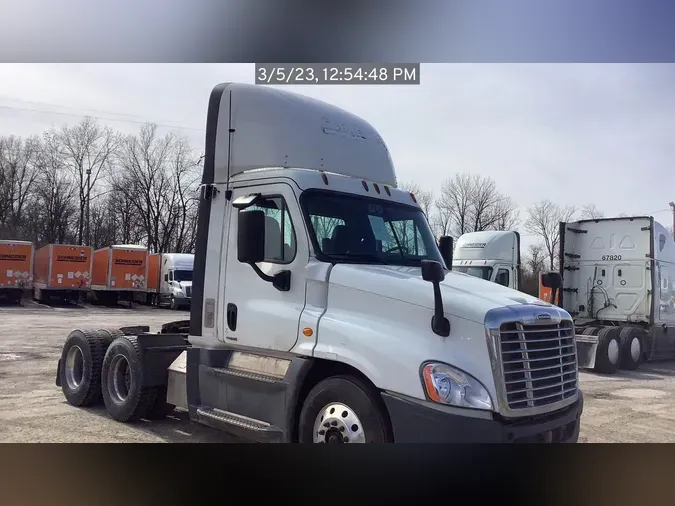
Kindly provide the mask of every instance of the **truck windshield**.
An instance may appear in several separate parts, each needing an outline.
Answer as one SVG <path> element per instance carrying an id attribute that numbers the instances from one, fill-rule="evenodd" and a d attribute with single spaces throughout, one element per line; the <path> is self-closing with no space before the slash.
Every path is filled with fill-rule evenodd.
<path id="1" fill-rule="evenodd" d="M 444 264 L 424 214 L 419 208 L 381 199 L 317 190 L 309 190 L 303 194 L 301 200 L 318 257 L 324 256 L 328 262 L 336 262 L 416 266 L 421 266 L 421 260 L 430 259 Z"/>
<path id="2" fill-rule="evenodd" d="M 174 280 L 180 282 L 186 282 L 190 281 L 190 283 L 193 279 L 193 271 L 191 270 L 175 270 L 174 273 Z"/>
<path id="3" fill-rule="evenodd" d="M 493 269 L 492 267 L 461 266 L 454 266 L 453 270 L 486 280 L 491 280 Z"/>

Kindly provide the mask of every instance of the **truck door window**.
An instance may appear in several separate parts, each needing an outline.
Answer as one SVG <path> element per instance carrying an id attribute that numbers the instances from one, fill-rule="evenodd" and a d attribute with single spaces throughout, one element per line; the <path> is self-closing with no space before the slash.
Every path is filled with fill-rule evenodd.
<path id="1" fill-rule="evenodd" d="M 169 271 L 168 276 L 169 281 L 173 281 L 173 271 Z"/>
<path id="2" fill-rule="evenodd" d="M 506 287 L 510 286 L 509 285 L 509 271 L 506 269 L 499 269 L 496 276 L 495 282 Z"/>
<path id="3" fill-rule="evenodd" d="M 266 217 L 265 224 L 265 262 L 286 264 L 292 262 L 296 254 L 296 245 L 294 228 L 284 198 L 279 196 L 263 198 L 248 209 L 253 210 L 260 210 L 264 212 Z"/>

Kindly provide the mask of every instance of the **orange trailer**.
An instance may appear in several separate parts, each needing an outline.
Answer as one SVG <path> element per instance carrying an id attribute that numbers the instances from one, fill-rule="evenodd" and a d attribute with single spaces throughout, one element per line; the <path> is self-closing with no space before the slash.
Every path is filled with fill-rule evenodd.
<path id="1" fill-rule="evenodd" d="M 77 301 L 80 291 L 87 290 L 90 286 L 93 252 L 91 247 L 85 246 L 54 244 L 49 244 L 35 251 L 34 268 L 34 274 L 35 300 L 44 301 L 49 298 L 56 297 Z"/>
<path id="2" fill-rule="evenodd" d="M 157 297 L 160 287 L 160 262 L 161 254 L 155 253 L 148 253 L 147 258 L 147 287 L 145 292 L 136 292 L 134 295 L 134 300 L 146 304 L 152 304 L 156 303 Z"/>
<path id="3" fill-rule="evenodd" d="M 33 263 L 34 247 L 32 242 L 7 240 L 0 240 L 0 296 L 4 296 L 16 302 L 20 302 L 24 290 L 31 290 L 33 281 L 33 271 L 32 267 Z"/>
<path id="4" fill-rule="evenodd" d="M 134 292 L 145 292 L 147 288 L 148 266 L 146 247 L 137 245 L 114 245 L 109 247 L 96 250 L 93 257 L 91 288 L 94 293 L 96 299 L 114 303 L 121 298 L 132 301 Z"/>

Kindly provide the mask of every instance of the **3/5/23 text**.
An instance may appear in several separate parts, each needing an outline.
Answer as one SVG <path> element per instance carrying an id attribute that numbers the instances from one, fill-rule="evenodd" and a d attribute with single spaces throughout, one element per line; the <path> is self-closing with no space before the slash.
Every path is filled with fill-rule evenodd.
<path id="1" fill-rule="evenodd" d="M 409 85 L 420 84 L 420 64 L 255 64 L 255 84 L 280 85 L 343 84 L 396 84 Z"/>

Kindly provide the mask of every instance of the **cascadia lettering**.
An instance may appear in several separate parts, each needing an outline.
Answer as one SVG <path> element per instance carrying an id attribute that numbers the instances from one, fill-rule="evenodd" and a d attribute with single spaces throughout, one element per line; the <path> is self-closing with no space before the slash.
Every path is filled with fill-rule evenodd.
<path id="1" fill-rule="evenodd" d="M 486 244 L 487 243 L 468 243 L 462 246 L 464 248 L 484 248 Z"/>
<path id="2" fill-rule="evenodd" d="M 26 260 L 28 256 L 21 254 L 0 254 L 0 260 Z"/>

